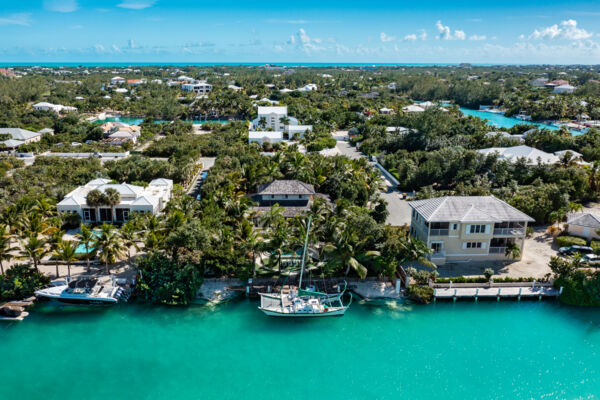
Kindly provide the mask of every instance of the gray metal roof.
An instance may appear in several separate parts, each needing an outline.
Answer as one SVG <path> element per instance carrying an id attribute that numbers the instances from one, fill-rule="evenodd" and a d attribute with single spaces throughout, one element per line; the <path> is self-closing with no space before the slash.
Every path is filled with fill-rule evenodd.
<path id="1" fill-rule="evenodd" d="M 27 140 L 36 137 L 41 136 L 41 133 L 31 131 L 19 128 L 0 128 L 0 134 L 7 134 L 11 135 L 12 139 L 19 140 Z"/>
<path id="2" fill-rule="evenodd" d="M 260 185 L 258 189 L 258 194 L 263 195 L 278 195 L 282 194 L 301 195 L 310 195 L 315 194 L 314 186 L 297 180 L 276 180 L 269 183 Z"/>
<path id="3" fill-rule="evenodd" d="M 525 221 L 534 222 L 534 219 L 499 199 L 493 196 L 447 196 L 443 197 L 412 201 L 408 204 L 414 209 L 428 222 L 494 222 L 517 221 Z"/>
<path id="4" fill-rule="evenodd" d="M 600 220 L 594 215 L 590 213 L 583 213 L 580 212 L 576 213 L 571 213 L 568 215 L 567 224 L 570 225 L 587 227 L 595 229 L 600 229 Z"/>

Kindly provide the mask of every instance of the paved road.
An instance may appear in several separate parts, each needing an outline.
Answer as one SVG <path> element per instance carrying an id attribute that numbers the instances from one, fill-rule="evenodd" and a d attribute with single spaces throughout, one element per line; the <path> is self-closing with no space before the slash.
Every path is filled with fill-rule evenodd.
<path id="1" fill-rule="evenodd" d="M 389 214 L 386 220 L 386 223 L 393 226 L 400 226 L 405 224 L 410 225 L 411 208 L 405 200 L 400 199 L 399 195 L 400 193 L 395 186 L 386 179 L 382 173 L 382 178 L 385 184 L 386 191 L 381 191 L 381 197 L 386 200 Z M 351 159 L 355 159 L 366 156 L 360 152 L 348 142 L 343 140 L 342 136 L 333 136 L 337 141 L 336 146 L 341 153 Z"/>

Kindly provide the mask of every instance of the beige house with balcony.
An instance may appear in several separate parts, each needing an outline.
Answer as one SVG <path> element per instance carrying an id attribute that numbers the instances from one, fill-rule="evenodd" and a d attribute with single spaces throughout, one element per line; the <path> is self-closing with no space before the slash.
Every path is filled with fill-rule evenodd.
<path id="1" fill-rule="evenodd" d="M 410 233 L 423 241 L 434 251 L 430 256 L 431 261 L 439 265 L 449 262 L 492 261 L 500 261 L 509 259 L 505 254 L 507 246 L 514 244 L 520 248 L 522 254 L 526 232 L 527 224 L 535 220 L 495 196 L 448 196 L 408 202 L 412 209 Z"/>

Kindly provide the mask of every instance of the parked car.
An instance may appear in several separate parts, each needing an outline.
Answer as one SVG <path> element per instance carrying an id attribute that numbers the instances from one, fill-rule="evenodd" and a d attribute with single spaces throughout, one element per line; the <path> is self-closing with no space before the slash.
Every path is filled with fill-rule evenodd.
<path id="1" fill-rule="evenodd" d="M 586 254 L 586 255 L 582 257 L 582 262 L 586 263 L 587 264 L 591 264 L 595 265 L 600 264 L 600 255 L 592 254 Z"/>
<path id="2" fill-rule="evenodd" d="M 575 245 L 571 245 L 573 246 L 563 247 L 559 248 L 559 254 L 564 255 L 572 255 L 576 253 L 578 253 L 582 255 L 592 254 L 595 252 L 594 251 L 591 247 L 587 246 Z"/>

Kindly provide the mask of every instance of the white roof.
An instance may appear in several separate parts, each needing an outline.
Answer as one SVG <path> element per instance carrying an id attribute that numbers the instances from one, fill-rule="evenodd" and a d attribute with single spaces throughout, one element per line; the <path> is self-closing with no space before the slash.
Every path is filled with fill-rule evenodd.
<path id="1" fill-rule="evenodd" d="M 287 106 L 259 106 L 258 109 L 258 113 L 259 115 L 270 114 L 274 113 L 277 114 L 287 114 Z"/>
<path id="2" fill-rule="evenodd" d="M 173 186 L 173 181 L 170 179 L 162 178 L 158 178 L 153 180 L 150 182 L 150 185 L 157 186 Z"/>
<path id="3" fill-rule="evenodd" d="M 422 112 L 426 111 L 421 107 L 417 105 L 411 105 L 403 107 L 403 111 L 408 112 Z"/>
<path id="4" fill-rule="evenodd" d="M 11 148 L 15 148 L 25 144 L 25 142 L 20 140 L 8 139 L 9 140 L 1 141 L 0 143 L 4 144 L 7 147 Z"/>
<path id="5" fill-rule="evenodd" d="M 289 133 L 295 132 L 301 132 L 312 131 L 312 125 L 290 125 L 286 126 L 287 129 Z"/>
<path id="6" fill-rule="evenodd" d="M 583 156 L 582 154 L 572 150 L 564 150 L 560 151 L 554 152 L 555 155 L 560 157 L 561 156 L 567 153 L 569 153 L 573 156 L 572 157 L 578 158 L 582 158 Z"/>
<path id="7" fill-rule="evenodd" d="M 498 147 L 487 148 L 478 150 L 481 154 L 488 155 L 494 153 L 498 153 L 500 159 L 509 161 L 514 163 L 521 158 L 525 158 L 527 163 L 531 165 L 538 165 L 538 158 L 542 164 L 554 164 L 560 161 L 556 155 L 548 153 L 542 151 L 525 145 L 520 146 L 516 146 L 504 148 Z"/>
<path id="8" fill-rule="evenodd" d="M 427 222 L 452 222 L 456 221 L 465 222 L 495 222 L 518 221 L 525 221 L 534 222 L 532 218 L 501 200 L 493 196 L 447 196 L 409 202 L 408 204 L 422 216 Z"/>
<path id="9" fill-rule="evenodd" d="M 265 138 L 270 139 L 283 139 L 283 132 L 273 131 L 250 131 L 249 134 L 249 139 L 261 139 Z"/>

